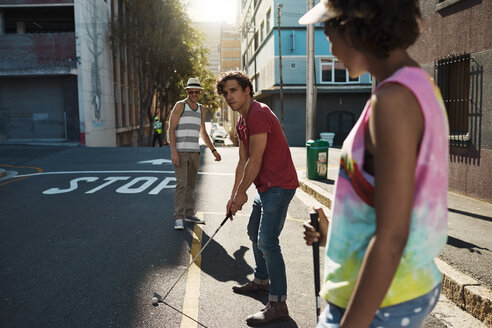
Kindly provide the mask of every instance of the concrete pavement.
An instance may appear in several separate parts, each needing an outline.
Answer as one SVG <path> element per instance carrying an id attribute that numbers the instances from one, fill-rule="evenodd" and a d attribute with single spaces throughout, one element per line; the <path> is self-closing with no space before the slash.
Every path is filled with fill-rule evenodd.
<path id="1" fill-rule="evenodd" d="M 492 208 L 492 204 L 479 201 L 449 192 L 448 198 L 449 216 L 449 230 L 447 246 L 436 262 L 443 275 L 443 294 L 456 305 L 482 322 L 488 327 L 492 327 Z M 305 148 L 296 148 L 292 151 L 298 172 L 301 189 L 311 195 L 326 207 L 331 208 L 334 190 L 334 183 L 338 174 L 339 149 L 332 148 L 329 152 L 328 174 L 327 178 L 321 181 L 306 179 L 306 168 L 302 166 L 302 155 L 306 163 L 306 155 Z"/>

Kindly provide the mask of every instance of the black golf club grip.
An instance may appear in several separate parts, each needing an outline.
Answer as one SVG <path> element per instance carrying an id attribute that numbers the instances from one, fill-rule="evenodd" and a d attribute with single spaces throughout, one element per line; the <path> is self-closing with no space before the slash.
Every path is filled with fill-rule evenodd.
<path id="1" fill-rule="evenodd" d="M 320 286 L 320 272 L 319 249 L 319 242 L 312 243 L 313 251 L 313 255 L 314 275 L 315 289 L 316 305 L 316 309 L 317 321 L 320 314 L 320 302 L 319 298 Z M 318 212 L 314 210 L 310 212 L 310 222 L 316 231 L 319 231 L 319 227 Z"/>
<path id="2" fill-rule="evenodd" d="M 223 220 L 220 225 L 220 227 L 224 225 L 226 221 L 232 217 L 232 213 L 230 210 L 227 215 Z"/>

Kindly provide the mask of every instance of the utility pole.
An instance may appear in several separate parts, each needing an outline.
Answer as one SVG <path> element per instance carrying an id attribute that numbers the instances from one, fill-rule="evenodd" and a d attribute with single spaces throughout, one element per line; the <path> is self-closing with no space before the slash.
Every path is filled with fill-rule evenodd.
<path id="1" fill-rule="evenodd" d="M 283 96 L 283 84 L 282 69 L 283 71 L 282 58 L 281 37 L 281 26 L 280 22 L 281 16 L 281 8 L 283 7 L 282 3 L 278 3 L 278 34 L 279 38 L 278 42 L 279 46 L 279 66 L 280 88 L 280 99 L 281 125 L 283 130 L 284 128 L 284 115 Z"/>
<path id="2" fill-rule="evenodd" d="M 315 85 L 314 64 L 314 24 L 308 24 L 306 32 L 306 101 L 306 140 L 315 139 L 316 127 L 316 101 L 314 83 Z M 314 7 L 314 0 L 307 0 L 307 9 L 308 11 Z"/>

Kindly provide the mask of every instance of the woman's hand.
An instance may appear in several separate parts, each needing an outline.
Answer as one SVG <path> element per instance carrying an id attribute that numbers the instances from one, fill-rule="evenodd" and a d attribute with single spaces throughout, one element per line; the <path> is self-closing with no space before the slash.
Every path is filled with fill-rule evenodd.
<path id="1" fill-rule="evenodd" d="M 329 226 L 329 222 L 322 208 L 314 208 L 314 210 L 318 212 L 319 228 L 318 233 L 311 224 L 309 220 L 303 223 L 304 231 L 304 239 L 306 240 L 306 244 L 309 246 L 316 242 L 319 242 L 319 245 L 323 247 L 326 245 L 328 226 Z"/>

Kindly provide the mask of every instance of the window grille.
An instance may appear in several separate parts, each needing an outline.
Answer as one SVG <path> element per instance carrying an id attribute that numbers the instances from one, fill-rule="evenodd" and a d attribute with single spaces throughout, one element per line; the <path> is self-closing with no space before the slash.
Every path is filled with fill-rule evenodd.
<path id="1" fill-rule="evenodd" d="M 444 58 L 436 59 L 434 63 L 434 79 L 441 92 L 446 109 L 449 122 L 450 134 L 449 139 L 452 146 L 468 146 L 472 143 L 476 145 L 478 141 L 477 128 L 481 115 L 481 106 L 473 105 L 471 92 L 476 94 L 477 88 L 477 84 L 474 80 L 474 76 L 479 76 L 479 65 L 471 65 L 473 61 L 469 54 L 451 55 Z"/>

